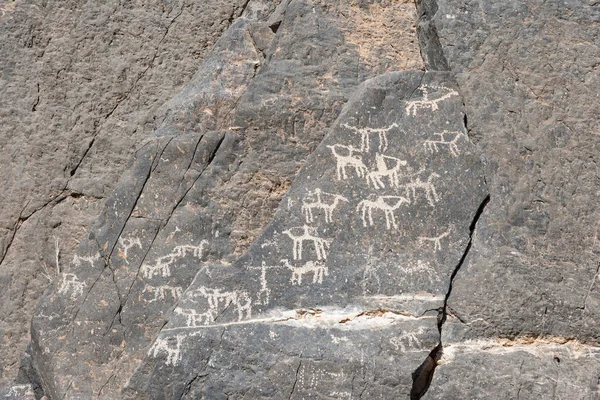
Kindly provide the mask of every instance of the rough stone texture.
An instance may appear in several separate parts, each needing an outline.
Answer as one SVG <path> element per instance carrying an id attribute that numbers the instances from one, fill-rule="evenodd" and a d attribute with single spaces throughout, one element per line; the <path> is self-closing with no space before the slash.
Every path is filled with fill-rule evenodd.
<path id="1" fill-rule="evenodd" d="M 448 303 L 448 312 L 454 316 L 444 327 L 443 341 L 451 349 L 468 340 L 539 337 L 563 342 L 574 340 L 597 347 L 600 292 L 597 280 L 599 263 L 597 194 L 599 190 L 598 171 L 599 138 L 598 121 L 599 48 L 597 38 L 600 19 L 600 7 L 593 1 L 541 1 L 519 2 L 490 1 L 424 2 L 420 4 L 420 37 L 427 42 L 426 63 L 430 68 L 454 70 L 465 103 L 468 130 L 484 157 L 491 200 L 478 222 L 472 248 L 464 264 L 456 276 Z M 495 354 L 493 350 L 475 346 L 466 353 L 457 351 L 452 361 L 442 364 L 436 371 L 429 398 L 519 398 L 514 389 L 503 391 L 500 376 L 508 374 L 514 377 L 515 387 L 522 385 L 521 398 L 549 398 L 553 392 L 542 382 L 555 380 L 556 396 L 562 398 L 597 398 L 597 356 L 581 357 L 566 351 L 559 364 L 552 364 L 553 347 L 537 346 L 535 352 L 524 356 L 518 352 Z M 480 363 L 487 373 L 464 367 L 472 362 Z M 566 372 L 573 367 L 574 386 L 569 386 Z M 450 375 L 453 380 L 451 390 L 448 383 Z M 531 373 L 536 368 L 539 379 Z M 519 378 L 520 363 L 524 372 Z"/>
<path id="2" fill-rule="evenodd" d="M 438 310 L 443 308 L 449 280 L 470 242 L 470 226 L 486 196 L 482 165 L 464 130 L 461 100 L 448 73 L 407 72 L 386 74 L 367 81 L 351 98 L 315 152 L 308 158 L 270 223 L 246 253 L 231 266 L 207 264 L 200 270 L 147 353 L 148 357 L 128 382 L 127 398 L 300 398 L 409 398 L 413 384 L 411 375 L 439 343 Z M 173 273 L 165 279 L 145 279 L 162 285 L 171 283 Z M 172 247 L 164 246 L 160 258 Z"/>
<path id="3" fill-rule="evenodd" d="M 170 98 L 190 79 L 204 56 L 221 34 L 242 11 L 243 1 L 164 2 L 148 0 L 123 3 L 115 0 L 99 2 L 60 1 L 0 1 L 0 205 L 0 351 L 0 386 L 16 376 L 20 358 L 29 340 L 28 329 L 34 306 L 50 279 L 56 280 L 57 263 L 63 265 L 70 261 L 77 245 L 101 211 L 104 199 L 111 193 L 118 178 L 126 167 L 134 146 L 154 129 L 155 122 L 147 115 Z"/>
<path id="4" fill-rule="evenodd" d="M 306 157 L 316 147 L 350 95 L 363 80 L 388 67 L 388 57 L 374 65 L 361 61 L 356 45 L 345 42 L 340 26 L 342 20 L 336 8 L 310 2 L 293 1 L 279 4 L 254 2 L 248 4 L 243 15 L 224 34 L 204 60 L 189 84 L 176 96 L 152 114 L 156 132 L 136 152 L 132 166 L 120 179 L 99 220 L 80 243 L 72 262 L 63 266 L 60 277 L 42 297 L 32 324 L 31 363 L 46 394 L 52 398 L 65 396 L 114 398 L 133 370 L 146 355 L 151 342 L 165 322 L 165 316 L 202 267 L 201 262 L 208 259 L 215 263 L 231 262 L 244 252 L 269 219 Z"/>

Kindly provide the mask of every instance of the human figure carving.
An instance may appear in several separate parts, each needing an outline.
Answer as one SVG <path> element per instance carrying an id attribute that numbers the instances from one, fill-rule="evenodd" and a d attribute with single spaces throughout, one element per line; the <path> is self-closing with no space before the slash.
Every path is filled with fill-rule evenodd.
<path id="1" fill-rule="evenodd" d="M 399 208 L 403 204 L 410 204 L 410 200 L 401 196 L 379 196 L 375 201 L 368 199 L 363 200 L 357 205 L 357 210 L 362 212 L 363 227 L 367 227 L 367 221 L 366 217 L 368 214 L 369 225 L 373 226 L 372 210 L 376 209 L 384 211 L 386 222 L 386 228 L 389 230 L 392 226 L 396 229 L 398 228 L 393 211 Z M 395 199 L 395 203 L 391 204 L 387 201 Z M 372 199 L 373 195 L 370 196 Z"/>
<path id="2" fill-rule="evenodd" d="M 379 152 L 382 152 L 386 150 L 388 145 L 387 132 L 395 128 L 398 128 L 398 124 L 396 123 L 391 124 L 388 128 L 367 128 L 369 127 L 360 128 L 353 126 L 351 126 L 345 123 L 340 125 L 354 132 L 361 135 L 361 146 L 360 150 L 368 152 L 370 151 L 370 135 L 377 134 L 379 137 Z"/>
<path id="3" fill-rule="evenodd" d="M 284 265 L 284 266 L 292 271 L 292 275 L 290 281 L 291 285 L 301 285 L 303 276 L 308 273 L 312 273 L 313 277 L 312 284 L 317 283 L 322 284 L 324 276 L 329 276 L 328 268 L 323 262 L 319 261 L 315 262 L 311 261 L 306 262 L 304 266 L 296 267 L 291 264 L 288 259 L 282 259 L 281 261 Z"/>
<path id="4" fill-rule="evenodd" d="M 175 366 L 178 365 L 182 358 L 181 353 L 181 348 L 183 340 L 186 337 L 182 335 L 173 336 L 164 338 L 157 338 L 153 345 L 149 350 L 148 355 L 155 358 L 161 353 L 165 353 L 167 357 L 165 361 L 165 365 L 171 365 Z"/>
<path id="5" fill-rule="evenodd" d="M 374 184 L 373 185 L 375 189 L 380 189 L 385 188 L 382 178 L 386 177 L 389 179 L 390 187 L 399 187 L 399 176 L 400 168 L 407 165 L 407 161 L 401 160 L 397 158 L 376 153 L 376 170 L 368 172 L 367 177 L 366 175 L 368 185 Z M 386 160 L 390 160 L 395 163 L 391 168 L 387 166 Z"/>
<path id="6" fill-rule="evenodd" d="M 354 152 L 362 152 L 354 147 L 339 144 L 325 146 L 330 148 L 336 160 L 337 166 L 337 180 L 347 179 L 346 168 L 347 166 L 353 167 L 358 177 L 364 177 L 368 171 L 362 160 L 362 158 L 354 155 Z M 346 155 L 339 153 L 340 149 L 348 151 Z"/>
<path id="7" fill-rule="evenodd" d="M 306 222 L 309 223 L 314 222 L 313 209 L 320 209 L 324 211 L 325 219 L 326 223 L 332 223 L 332 213 L 341 201 L 347 202 L 348 199 L 340 195 L 323 192 L 319 187 L 313 191 L 309 191 L 306 197 L 302 201 L 302 206 L 301 210 L 305 214 Z M 326 201 L 323 200 L 324 197 Z"/>
<path id="8" fill-rule="evenodd" d="M 461 132 L 457 131 L 449 131 L 445 130 L 438 133 L 434 133 L 434 135 L 438 136 L 438 140 L 425 140 L 424 145 L 431 153 L 435 153 L 439 151 L 439 146 L 447 146 L 453 156 L 456 157 L 461 153 L 457 145 L 458 140 L 465 135 Z M 445 134 L 454 134 L 454 138 L 449 141 L 445 139 Z"/>
<path id="9" fill-rule="evenodd" d="M 440 102 L 458 94 L 456 91 L 444 87 L 428 86 L 423 86 L 422 88 L 423 96 L 421 100 L 411 100 L 407 102 L 406 111 L 408 115 L 416 116 L 417 110 L 422 109 L 429 109 L 432 111 L 437 111 L 439 107 L 438 105 Z M 429 98 L 429 89 L 433 89 L 440 90 L 446 93 L 441 96 L 441 97 L 431 100 Z"/>
<path id="10" fill-rule="evenodd" d="M 316 228 L 310 227 L 306 224 L 301 227 L 294 227 L 282 232 L 293 240 L 293 260 L 302 260 L 303 241 L 313 241 L 318 261 L 327 258 L 326 250 L 329 246 L 329 241 L 316 236 Z"/>

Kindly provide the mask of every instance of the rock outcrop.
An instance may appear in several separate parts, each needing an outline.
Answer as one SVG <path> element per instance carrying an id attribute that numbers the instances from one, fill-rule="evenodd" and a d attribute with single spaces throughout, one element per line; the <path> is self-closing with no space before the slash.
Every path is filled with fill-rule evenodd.
<path id="1" fill-rule="evenodd" d="M 597 323 L 600 301 L 597 193 L 599 49 L 600 6 L 593 1 L 415 1 L 370 1 L 256 0 L 218 2 L 152 2 L 54 5 L 16 1 L 1 3 L 0 116 L 1 188 L 0 293 L 0 395 L 9 398 L 73 398 L 416 399 L 598 398 L 600 352 Z"/>

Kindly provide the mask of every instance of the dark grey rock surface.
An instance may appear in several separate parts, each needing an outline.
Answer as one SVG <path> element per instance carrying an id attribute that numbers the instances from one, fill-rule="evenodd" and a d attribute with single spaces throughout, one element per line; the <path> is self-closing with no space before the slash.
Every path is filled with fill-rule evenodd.
<path id="1" fill-rule="evenodd" d="M 405 0 L 328 1 L 298 0 L 82 2 L 0 1 L 0 398 L 412 399 L 600 398 L 598 204 L 600 5 L 595 1 L 418 0 L 416 6 Z"/>
<path id="2" fill-rule="evenodd" d="M 102 215 L 80 244 L 72 262 L 63 266 L 60 277 L 42 297 L 32 323 L 32 360 L 46 394 L 52 398 L 65 396 L 114 398 L 133 370 L 146 356 L 148 349 L 159 330 L 166 322 L 165 317 L 206 261 L 217 263 L 231 262 L 244 252 L 269 219 L 308 154 L 316 147 L 350 95 L 363 80 L 390 67 L 382 52 L 381 63 L 372 65 L 361 62 L 355 45 L 345 43 L 337 8 L 295 1 L 279 4 L 253 2 L 221 37 L 194 77 L 177 96 L 156 111 L 154 137 L 147 139 L 135 154 L 132 166 L 122 176 Z"/>
<path id="3" fill-rule="evenodd" d="M 311 398 L 328 397 L 409 398 L 413 383 L 411 375 L 439 343 L 438 314 L 443 307 L 449 281 L 470 242 L 470 226 L 487 195 L 482 165 L 464 129 L 461 100 L 449 73 L 406 72 L 386 74 L 365 82 L 351 98 L 325 138 L 304 165 L 268 226 L 245 254 L 232 265 L 206 264 L 186 291 L 148 351 L 148 357 L 129 380 L 126 390 L 127 398 L 225 398 L 229 396 L 249 398 Z"/>

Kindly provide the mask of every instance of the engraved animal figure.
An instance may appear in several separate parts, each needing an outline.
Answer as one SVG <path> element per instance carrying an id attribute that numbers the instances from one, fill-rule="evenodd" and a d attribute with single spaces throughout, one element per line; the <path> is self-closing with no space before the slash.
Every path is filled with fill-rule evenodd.
<path id="1" fill-rule="evenodd" d="M 185 257 L 186 253 L 191 252 L 195 258 L 201 259 L 204 251 L 204 247 L 208 245 L 208 240 L 202 240 L 198 246 L 186 245 L 181 245 L 174 248 L 173 254 L 175 254 L 179 257 Z"/>
<path id="2" fill-rule="evenodd" d="M 288 235 L 293 241 L 293 260 L 302 260 L 303 241 L 313 241 L 318 261 L 327 258 L 326 250 L 329 246 L 329 241 L 316 236 L 316 228 L 311 227 L 304 225 L 301 227 L 293 227 L 281 233 Z"/>
<path id="3" fill-rule="evenodd" d="M 426 332 L 425 328 L 421 327 L 414 332 L 404 332 L 400 335 L 389 340 L 396 350 L 401 350 L 404 354 L 406 351 L 406 347 L 415 347 L 419 350 L 421 350 L 421 342 L 418 337 L 418 335 L 422 335 Z"/>
<path id="4" fill-rule="evenodd" d="M 458 94 L 456 91 L 444 87 L 426 86 L 422 87 L 423 96 L 421 100 L 412 100 L 407 102 L 406 111 L 407 115 L 411 115 L 416 116 L 418 109 L 429 109 L 432 111 L 437 111 L 439 107 L 438 103 L 449 98 Z M 432 100 L 429 99 L 429 89 L 440 90 L 445 93 L 442 96 Z"/>
<path id="5" fill-rule="evenodd" d="M 305 214 L 306 222 L 309 223 L 314 222 L 313 209 L 320 209 L 324 211 L 326 223 L 332 223 L 332 215 L 334 210 L 341 201 L 347 202 L 348 199 L 340 195 L 323 192 L 319 187 L 313 191 L 309 191 L 306 197 L 302 201 L 302 206 L 301 210 Z M 327 202 L 322 201 L 324 197 Z"/>
<path id="6" fill-rule="evenodd" d="M 16 397 L 21 398 L 21 396 L 32 396 L 34 395 L 32 387 L 29 383 L 24 385 L 18 385 L 12 386 L 5 396 L 3 397 L 7 398 L 12 397 Z"/>
<path id="7" fill-rule="evenodd" d="M 434 135 L 438 136 L 438 140 L 425 140 L 423 144 L 431 153 L 436 153 L 440 150 L 438 146 L 447 146 L 453 156 L 456 157 L 461 153 L 457 145 L 458 140 L 465 135 L 461 132 L 457 131 L 449 131 L 445 130 L 438 133 L 434 133 Z M 454 134 L 454 138 L 449 141 L 445 139 L 445 134 Z"/>
<path id="8" fill-rule="evenodd" d="M 399 208 L 403 203 L 410 204 L 410 199 L 400 196 L 379 196 L 375 201 L 367 199 L 361 201 L 357 206 L 357 210 L 362 212 L 363 227 L 367 227 L 367 221 L 366 217 L 368 216 L 369 225 L 373 226 L 372 210 L 376 209 L 384 211 L 386 222 L 386 227 L 389 231 L 390 227 L 398 228 L 393 211 Z M 396 200 L 396 202 L 392 204 L 388 203 L 391 200 Z"/>
<path id="9" fill-rule="evenodd" d="M 400 168 L 407 165 L 407 161 L 401 160 L 397 158 L 376 153 L 376 170 L 368 172 L 367 177 L 367 181 L 368 185 L 374 184 L 373 185 L 375 189 L 385 188 L 382 178 L 386 177 L 389 179 L 390 187 L 399 187 L 399 174 Z M 386 160 L 390 160 L 394 163 L 392 167 L 388 167 Z"/>
<path id="10" fill-rule="evenodd" d="M 356 133 L 361 135 L 361 146 L 360 150 L 363 151 L 369 152 L 370 148 L 370 135 L 377 134 L 379 137 L 379 151 L 382 152 L 386 150 L 388 145 L 387 134 L 390 130 L 394 128 L 398 128 L 397 122 L 393 124 L 386 128 L 367 128 L 369 127 L 362 128 L 354 127 L 345 123 L 341 125 L 341 126 L 353 131 Z"/>
<path id="11" fill-rule="evenodd" d="M 64 294 L 69 294 L 72 296 L 83 295 L 83 290 L 88 285 L 84 282 L 79 281 L 78 277 L 74 274 L 70 273 L 62 273 L 63 279 L 57 293 Z"/>
<path id="12" fill-rule="evenodd" d="M 156 276 L 160 275 L 163 277 L 169 277 L 171 274 L 171 266 L 177 259 L 185 257 L 189 252 L 195 257 L 201 260 L 205 246 L 208 245 L 208 241 L 202 240 L 198 246 L 188 245 L 180 245 L 175 247 L 172 252 L 164 256 L 157 258 L 154 265 L 144 264 L 140 270 L 145 278 L 151 278 L 156 275 Z"/>
<path id="13" fill-rule="evenodd" d="M 246 292 L 236 291 L 222 291 L 219 289 L 201 287 L 191 292 L 191 297 L 202 297 L 206 299 L 208 304 L 208 309 L 216 315 L 220 309 L 223 310 L 232 305 L 233 305 L 238 313 L 238 322 L 245 318 L 250 318 L 252 310 L 251 305 L 251 300 L 249 296 Z"/>
<path id="14" fill-rule="evenodd" d="M 415 174 L 409 183 L 400 186 L 406 188 L 406 195 L 409 196 L 409 191 L 412 192 L 413 201 L 417 201 L 417 190 L 419 189 L 423 190 L 424 193 L 428 202 L 431 206 L 435 206 L 435 202 L 440 200 L 433 183 L 433 179 L 441 177 L 436 173 L 431 173 L 427 180 L 423 181 L 420 176 L 422 170 Z"/>
<path id="15" fill-rule="evenodd" d="M 74 255 L 73 262 L 74 265 L 79 267 L 79 265 L 80 267 L 83 260 L 83 262 L 87 262 L 89 263 L 91 267 L 93 267 L 95 261 L 99 260 L 100 256 L 98 253 L 93 256 L 82 256 Z"/>
<path id="16" fill-rule="evenodd" d="M 127 238 L 120 238 L 118 239 L 119 243 L 122 247 L 122 250 L 119 250 L 119 255 L 124 259 L 127 264 L 129 264 L 128 259 L 128 252 L 132 247 L 137 246 L 141 249 L 142 249 L 142 245 L 140 239 L 138 238 L 129 237 Z"/>
<path id="17" fill-rule="evenodd" d="M 173 300 L 178 300 L 181 296 L 183 292 L 182 287 L 174 287 L 166 285 L 156 286 L 156 287 L 146 284 L 143 291 L 144 293 L 149 292 L 153 294 L 154 298 L 147 303 L 151 303 L 158 300 L 166 300 L 169 294 Z"/>
<path id="18" fill-rule="evenodd" d="M 176 313 L 182 315 L 186 317 L 186 323 L 187 327 L 197 327 L 203 325 L 208 325 L 213 322 L 217 315 L 215 310 L 210 309 L 205 312 L 201 313 L 197 313 L 197 311 L 193 309 L 182 309 L 181 307 L 177 307 L 174 311 Z"/>
<path id="19" fill-rule="evenodd" d="M 165 364 L 174 366 L 178 365 L 182 358 L 181 353 L 181 348 L 183 340 L 186 337 L 182 335 L 178 335 L 173 337 L 174 336 L 163 338 L 157 338 L 153 345 L 149 350 L 148 355 L 149 356 L 156 358 L 160 353 L 164 353 L 166 356 Z"/>
<path id="20" fill-rule="evenodd" d="M 357 175 L 362 178 L 368 172 L 367 168 L 363 162 L 361 157 L 355 156 L 353 152 L 362 152 L 354 147 L 339 144 L 325 146 L 330 148 L 336 160 L 337 166 L 337 180 L 347 179 L 346 168 L 347 166 L 353 167 Z M 347 154 L 346 155 L 339 153 L 340 149 L 346 150 Z"/>
<path id="21" fill-rule="evenodd" d="M 301 285 L 303 276 L 308 273 L 312 273 L 313 277 L 312 284 L 317 283 L 322 284 L 324 276 L 329 276 L 328 269 L 323 262 L 316 262 L 310 261 L 306 262 L 304 266 L 299 267 L 295 267 L 290 264 L 289 260 L 284 259 L 280 261 L 284 264 L 284 266 L 292 271 L 292 275 L 290 281 L 291 285 Z"/>
<path id="22" fill-rule="evenodd" d="M 160 257 L 155 261 L 155 265 L 144 264 L 141 268 L 142 273 L 145 278 L 151 278 L 156 275 L 156 276 L 169 277 L 171 274 L 171 265 L 176 259 L 175 255 L 169 253 L 168 255 Z"/>
<path id="23" fill-rule="evenodd" d="M 434 243 L 434 251 L 437 250 L 442 250 L 441 242 L 441 238 L 442 239 L 446 237 L 450 234 L 450 231 L 447 231 L 436 237 L 419 237 L 418 240 L 422 243 L 426 241 L 429 241 Z"/>

